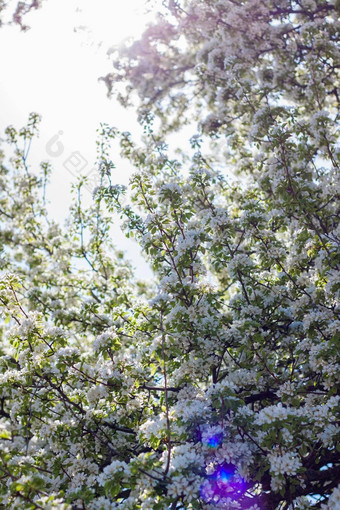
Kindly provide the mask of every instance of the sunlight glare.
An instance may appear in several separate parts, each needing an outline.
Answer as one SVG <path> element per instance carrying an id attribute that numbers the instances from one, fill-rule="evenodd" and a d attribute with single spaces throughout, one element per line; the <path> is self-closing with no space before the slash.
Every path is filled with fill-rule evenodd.
<path id="1" fill-rule="evenodd" d="M 146 13 L 145 2 L 138 0 L 125 0 L 121 3 L 114 0 L 101 0 L 94 2 L 91 0 L 83 0 L 80 5 L 80 1 L 71 0 L 79 5 L 77 11 L 79 25 L 87 31 L 94 42 L 101 44 L 105 47 L 118 44 L 127 38 L 131 37 L 136 38 L 141 35 L 146 25 L 152 18 L 151 14 Z"/>

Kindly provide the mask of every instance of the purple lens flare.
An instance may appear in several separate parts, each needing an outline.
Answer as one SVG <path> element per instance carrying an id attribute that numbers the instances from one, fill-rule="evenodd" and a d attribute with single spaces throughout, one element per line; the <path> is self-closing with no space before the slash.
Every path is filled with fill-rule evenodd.
<path id="1" fill-rule="evenodd" d="M 219 447 L 223 443 L 224 435 L 223 429 L 219 426 L 214 426 L 208 425 L 210 426 L 204 426 L 200 429 L 199 434 L 200 435 L 199 440 L 202 442 L 203 446 L 213 449 Z"/>
<path id="2" fill-rule="evenodd" d="M 224 498 L 229 498 L 235 500 L 241 497 L 246 492 L 246 482 L 237 472 L 236 468 L 233 464 L 225 463 L 225 464 L 218 466 L 212 474 L 207 476 L 207 481 L 201 486 L 201 495 L 206 503 L 215 503 Z"/>
<path id="3" fill-rule="evenodd" d="M 222 444 L 223 440 L 223 433 L 219 433 L 211 436 L 205 439 L 204 444 L 208 447 L 214 449 L 212 448 L 216 448 Z"/>

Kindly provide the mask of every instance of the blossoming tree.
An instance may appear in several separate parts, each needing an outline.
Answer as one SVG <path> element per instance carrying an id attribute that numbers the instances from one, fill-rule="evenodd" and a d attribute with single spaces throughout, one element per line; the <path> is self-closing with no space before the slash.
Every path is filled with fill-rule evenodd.
<path id="1" fill-rule="evenodd" d="M 66 227 L 62 228 L 46 215 L 45 193 L 50 167 L 43 163 L 39 174 L 28 166 L 28 150 L 39 119 L 33 114 L 24 129 L 7 129 L 7 141 L 12 149 L 12 158 L 2 155 L 0 203 L 1 276 L 0 301 L 3 318 L 0 349 L 0 505 L 4 508 L 137 509 L 334 510 L 340 508 L 339 403 L 339 236 L 339 151 L 336 145 L 339 95 L 339 3 L 329 1 L 173 0 L 140 41 L 121 51 L 113 73 L 104 79 L 125 105 L 139 94 L 139 118 L 144 127 L 144 141 L 135 143 L 130 134 L 102 125 L 98 145 L 98 170 L 102 179 L 89 209 L 82 204 L 83 179 L 74 188 L 75 198 Z M 116 211 L 121 216 L 126 234 L 137 239 L 155 274 L 154 284 L 136 281 L 125 257 L 111 243 L 110 228 Z M 115 183 L 114 165 L 109 158 L 109 145 L 112 139 L 119 139 L 122 153 L 136 169 L 128 191 Z M 195 121 L 199 124 L 186 152 L 172 158 L 165 142 L 172 131 Z"/>
<path id="2" fill-rule="evenodd" d="M 6 0 L 0 0 L 0 26 L 13 23 L 18 24 L 24 32 L 30 28 L 26 25 L 25 25 L 23 20 L 26 14 L 27 14 L 34 9 L 39 9 L 42 3 L 42 0 L 29 0 L 19 1 L 13 10 L 14 5 Z M 3 18 L 5 18 L 5 23 Z"/>

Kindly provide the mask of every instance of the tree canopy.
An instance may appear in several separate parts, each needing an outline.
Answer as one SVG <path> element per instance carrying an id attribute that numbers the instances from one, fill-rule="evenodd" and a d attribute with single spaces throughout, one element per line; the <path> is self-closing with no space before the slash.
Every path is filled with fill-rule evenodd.
<path id="1" fill-rule="evenodd" d="M 124 105 L 135 104 L 145 133 L 141 142 L 115 127 L 101 125 L 98 134 L 98 171 L 102 179 L 88 208 L 82 202 L 83 178 L 74 187 L 74 200 L 67 223 L 61 227 L 47 216 L 45 194 L 51 167 L 44 161 L 39 170 L 29 167 L 29 147 L 38 130 L 39 116 L 33 113 L 24 129 L 7 128 L 0 168 L 0 303 L 2 318 L 0 351 L 0 506 L 5 509 L 126 509 L 335 510 L 340 508 L 339 402 L 340 285 L 339 168 L 340 152 L 337 145 L 339 110 L 339 2 L 306 0 L 273 2 L 268 0 L 171 0 L 141 38 L 114 55 L 114 71 L 103 80 Z M 126 235 L 134 237 L 154 271 L 154 282 L 137 281 L 126 258 L 112 242 L 110 231 L 115 211 L 120 215 Z M 121 153 L 135 169 L 128 189 L 118 184 L 109 150 L 112 140 L 119 140 Z M 171 133 L 193 125 L 189 149 L 174 156 L 168 148 Z"/>

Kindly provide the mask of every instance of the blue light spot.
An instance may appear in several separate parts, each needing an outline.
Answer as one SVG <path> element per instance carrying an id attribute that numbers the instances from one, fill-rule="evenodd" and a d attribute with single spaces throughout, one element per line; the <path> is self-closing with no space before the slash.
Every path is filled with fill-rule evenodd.
<path id="1" fill-rule="evenodd" d="M 233 473 L 222 468 L 219 472 L 218 477 L 219 478 L 223 481 L 221 482 L 227 483 L 233 475 Z"/>
<path id="2" fill-rule="evenodd" d="M 221 499 L 230 497 L 233 499 L 237 499 L 242 497 L 246 490 L 246 484 L 244 479 L 240 477 L 236 470 L 236 466 L 230 463 L 226 463 L 217 467 L 217 468 L 213 474 L 207 476 L 207 481 L 202 486 L 201 494 L 204 500 L 207 502 L 213 503 Z"/>
<path id="3" fill-rule="evenodd" d="M 216 434 L 206 439 L 206 443 L 209 448 L 217 448 L 222 443 L 223 439 L 223 434 Z"/>

